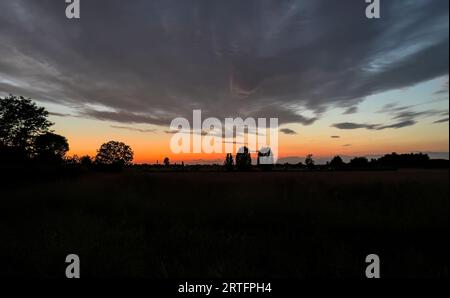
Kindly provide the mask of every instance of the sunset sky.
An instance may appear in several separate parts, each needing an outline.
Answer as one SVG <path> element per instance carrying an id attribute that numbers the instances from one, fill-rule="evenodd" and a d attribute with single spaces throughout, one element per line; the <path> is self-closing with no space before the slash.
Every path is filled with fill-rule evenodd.
<path id="1" fill-rule="evenodd" d="M 169 147 L 170 137 L 169 126 L 172 119 L 182 116 L 192 121 L 192 109 L 202 109 L 203 118 L 250 117 L 277 117 L 280 123 L 279 156 L 285 160 L 301 160 L 310 152 L 320 160 L 338 154 L 344 156 L 373 156 L 393 152 L 426 152 L 437 158 L 448 158 L 449 144 L 449 67 L 449 0 L 381 0 L 381 18 L 368 20 L 365 15 L 365 0 L 330 1 L 326 0 L 269 1 L 263 0 L 229 1 L 197 1 L 97 0 L 81 1 L 81 18 L 69 20 L 65 15 L 65 0 L 0 0 L 0 96 L 14 94 L 30 97 L 50 112 L 55 132 L 68 138 L 71 155 L 93 155 L 102 143 L 111 140 L 123 141 L 133 147 L 136 162 L 161 162 L 166 155 L 173 161 L 198 162 L 221 162 L 225 154 L 172 154 Z"/>

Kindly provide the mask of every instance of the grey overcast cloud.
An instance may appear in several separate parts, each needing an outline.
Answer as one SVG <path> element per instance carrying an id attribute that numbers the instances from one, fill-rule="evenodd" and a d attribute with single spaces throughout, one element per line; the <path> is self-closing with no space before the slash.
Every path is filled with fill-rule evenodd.
<path id="1" fill-rule="evenodd" d="M 232 116 L 279 117 L 280 123 L 314 124 L 328 108 L 346 107 L 346 114 L 357 113 L 356 105 L 370 95 L 407 87 L 448 74 L 448 0 L 382 1 L 381 10 L 382 20 L 368 20 L 364 13 L 367 4 L 360 0 L 336 1 L 251 1 L 153 1 L 135 0 L 126 5 L 117 0 L 82 1 L 80 20 L 68 20 L 64 13 L 67 3 L 57 0 L 16 0 L 0 2 L 0 93 L 14 93 L 67 106 L 76 111 L 80 116 L 125 123 L 140 123 L 168 125 L 175 116 L 191 117 L 193 108 L 201 108 L 205 116 L 223 117 Z M 352 126 L 335 124 L 347 129 Z"/>

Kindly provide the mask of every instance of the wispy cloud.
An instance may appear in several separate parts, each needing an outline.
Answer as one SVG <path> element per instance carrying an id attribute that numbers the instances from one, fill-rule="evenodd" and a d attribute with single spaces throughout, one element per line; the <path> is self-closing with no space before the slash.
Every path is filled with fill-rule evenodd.
<path id="1" fill-rule="evenodd" d="M 296 135 L 297 133 L 297 132 L 291 129 L 287 128 L 284 128 L 280 129 L 280 131 L 281 132 L 287 135 Z"/>
<path id="2" fill-rule="evenodd" d="M 437 90 L 434 94 L 439 95 L 447 95 L 448 97 L 449 93 L 449 82 L 447 79 L 447 82 L 443 85 L 441 89 Z"/>
<path id="3" fill-rule="evenodd" d="M 358 124 L 355 125 L 355 128 L 364 128 L 382 130 L 382 129 L 395 128 L 393 129 L 406 127 L 414 125 L 422 118 L 434 117 L 439 116 L 448 116 L 448 110 L 438 110 L 434 109 L 422 110 L 416 110 L 421 106 L 426 104 L 433 103 L 433 100 L 418 104 L 407 106 L 399 106 L 398 104 L 394 103 L 387 104 L 377 111 L 379 113 L 383 113 L 391 116 L 392 120 L 397 122 L 393 124 L 384 125 L 376 124 L 372 126 L 366 127 L 363 124 L 363 127 L 358 127 Z M 434 123 L 439 123 L 446 122 L 447 118 L 435 121 Z"/>
<path id="4" fill-rule="evenodd" d="M 402 119 L 409 118 L 407 119 L 422 117 L 428 117 L 433 116 L 440 115 L 444 112 L 441 110 L 432 110 L 416 111 L 412 111 L 408 110 L 410 111 L 405 111 L 397 113 L 393 118 L 394 119 Z"/>
<path id="5" fill-rule="evenodd" d="M 415 125 L 417 122 L 413 120 L 406 120 L 404 121 L 403 121 L 388 125 L 378 126 L 375 128 L 378 130 L 382 130 L 391 128 L 396 129 L 411 126 Z"/>
<path id="6" fill-rule="evenodd" d="M 111 125 L 110 127 L 112 128 L 133 131 L 145 133 L 153 133 L 157 131 L 156 129 L 145 129 L 133 127 L 123 126 L 119 126 Z"/>
<path id="7" fill-rule="evenodd" d="M 332 127 L 333 127 L 344 130 L 364 129 L 371 130 L 377 130 L 392 129 L 396 129 L 411 126 L 417 123 L 416 121 L 412 120 L 407 120 L 399 122 L 392 124 L 385 125 L 377 124 L 355 123 L 348 122 L 333 124 Z"/>
<path id="8" fill-rule="evenodd" d="M 63 113 L 53 112 L 49 112 L 50 117 L 51 116 L 62 117 L 78 117 L 80 116 L 69 114 Z"/>
<path id="9" fill-rule="evenodd" d="M 400 106 L 395 103 L 391 103 L 384 105 L 381 109 L 376 112 L 381 113 L 386 113 L 390 114 L 392 113 L 399 112 L 410 109 L 410 108 L 414 107 L 414 105 L 406 106 Z"/>
<path id="10" fill-rule="evenodd" d="M 449 122 L 449 118 L 442 118 L 444 119 L 440 119 L 433 122 L 434 123 L 436 124 L 441 123 Z"/>
<path id="11" fill-rule="evenodd" d="M 377 129 L 375 128 L 379 126 L 379 124 L 369 124 L 357 123 L 347 122 L 343 122 L 341 123 L 337 123 L 332 125 L 332 127 L 333 127 L 344 130 L 351 130 L 364 128 L 370 130 L 372 130 Z"/>
<path id="12" fill-rule="evenodd" d="M 219 135 L 219 133 L 209 132 L 204 130 L 200 131 L 194 130 L 165 130 L 164 133 L 169 134 L 175 134 L 179 133 L 186 134 L 194 134 L 198 135 L 205 136 L 209 134 L 214 134 Z"/>
<path id="13" fill-rule="evenodd" d="M 343 114 L 354 114 L 358 112 L 358 107 L 354 106 L 347 108 L 344 112 Z"/>

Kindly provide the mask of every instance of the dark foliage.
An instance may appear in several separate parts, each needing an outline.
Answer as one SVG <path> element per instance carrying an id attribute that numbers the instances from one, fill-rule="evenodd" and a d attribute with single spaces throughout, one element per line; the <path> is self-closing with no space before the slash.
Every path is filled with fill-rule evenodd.
<path id="1" fill-rule="evenodd" d="M 0 144 L 4 147 L 15 148 L 16 152 L 19 151 L 30 153 L 34 139 L 39 135 L 47 132 L 52 123 L 47 120 L 48 113 L 43 107 L 38 107 L 29 99 L 20 96 L 9 95 L 9 96 L 0 98 Z"/>
<path id="2" fill-rule="evenodd" d="M 365 157 L 356 157 L 350 160 L 350 166 L 356 168 L 367 168 L 369 166 L 369 162 L 367 158 Z"/>
<path id="3" fill-rule="evenodd" d="M 313 156 L 312 154 L 308 154 L 305 159 L 305 164 L 308 169 L 312 169 L 315 168 L 315 161 L 313 160 Z"/>
<path id="4" fill-rule="evenodd" d="M 163 161 L 163 163 L 165 167 L 169 167 L 170 165 L 170 161 L 168 157 L 165 157 Z"/>
<path id="5" fill-rule="evenodd" d="M 130 146 L 127 145 L 122 142 L 113 141 L 109 141 L 109 142 L 102 144 L 97 154 L 95 159 L 95 163 L 102 168 L 109 169 L 107 168 L 116 169 L 120 169 L 125 166 L 130 165 L 133 159 L 133 152 Z"/>
<path id="6" fill-rule="evenodd" d="M 329 166 L 333 169 L 339 169 L 345 166 L 345 164 L 341 157 L 340 156 L 336 156 L 330 161 Z"/>
<path id="7" fill-rule="evenodd" d="M 79 160 L 80 164 L 83 166 L 87 167 L 91 167 L 93 163 L 92 158 L 90 156 L 86 155 L 84 156 L 82 156 Z"/>
<path id="8" fill-rule="evenodd" d="M 377 160 L 376 163 L 381 165 L 390 166 L 401 168 L 414 167 L 425 167 L 429 163 L 430 159 L 427 154 L 420 153 L 400 154 L 394 153 L 389 154 L 385 155 Z"/>
<path id="9" fill-rule="evenodd" d="M 47 133 L 40 135 L 35 138 L 33 149 L 34 156 L 37 160 L 41 162 L 54 163 L 61 163 L 65 155 L 69 149 L 69 145 L 66 138 L 62 136 L 53 133 L 47 132 Z"/>
<path id="10" fill-rule="evenodd" d="M 236 155 L 236 166 L 238 170 L 242 171 L 246 171 L 251 169 L 251 156 L 247 147 L 244 146 L 239 149 L 237 154 Z"/>
<path id="11" fill-rule="evenodd" d="M 228 153 L 226 156 L 224 163 L 224 166 L 227 171 L 232 171 L 234 168 L 234 161 L 233 157 L 231 153 Z"/>

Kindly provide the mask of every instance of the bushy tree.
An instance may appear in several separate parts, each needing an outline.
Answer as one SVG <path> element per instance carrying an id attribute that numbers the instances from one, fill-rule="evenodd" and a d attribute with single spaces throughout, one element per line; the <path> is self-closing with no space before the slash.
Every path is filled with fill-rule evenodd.
<path id="1" fill-rule="evenodd" d="M 34 142 L 33 151 L 35 158 L 42 161 L 51 162 L 61 162 L 69 149 L 69 145 L 66 138 L 62 136 L 52 133 L 48 132 L 43 134 L 36 137 Z"/>
<path id="2" fill-rule="evenodd" d="M 170 161 L 168 157 L 165 157 L 163 161 L 163 163 L 165 167 L 169 167 L 170 165 Z"/>
<path id="3" fill-rule="evenodd" d="M 313 156 L 312 154 L 308 154 L 305 159 L 305 164 L 308 169 L 313 169 L 315 166 L 315 161 L 313 160 Z"/>
<path id="4" fill-rule="evenodd" d="M 239 171 L 240 170 L 249 170 L 251 167 L 251 156 L 247 147 L 244 146 L 239 149 L 237 154 L 236 155 L 236 165 Z"/>
<path id="5" fill-rule="evenodd" d="M 339 156 L 335 156 L 331 161 L 329 165 L 331 165 L 329 166 L 335 169 L 343 167 L 345 164 L 341 157 Z"/>
<path id="6" fill-rule="evenodd" d="M 369 166 L 369 162 L 367 158 L 365 157 L 356 157 L 350 160 L 350 166 L 356 168 L 364 168 Z"/>
<path id="7" fill-rule="evenodd" d="M 385 166 L 398 167 L 402 168 L 405 167 L 423 167 L 429 164 L 430 158 L 427 154 L 420 153 L 400 154 L 394 153 L 384 155 L 384 156 L 378 159 L 375 163 Z"/>
<path id="8" fill-rule="evenodd" d="M 47 120 L 48 113 L 44 108 L 36 106 L 36 104 L 29 99 L 19 96 L 10 95 L 5 97 L 0 97 L 0 146 L 4 147 L 15 148 L 26 152 L 31 153 L 32 146 L 35 139 L 38 135 L 48 132 L 52 123 Z"/>
<path id="9" fill-rule="evenodd" d="M 92 163 L 92 158 L 90 156 L 86 155 L 84 156 L 82 156 L 79 160 L 80 164 L 85 167 L 89 167 L 91 166 L 93 162 Z"/>
<path id="10" fill-rule="evenodd" d="M 74 156 L 65 157 L 64 159 L 65 165 L 74 166 L 78 166 L 80 163 L 80 157 L 79 159 L 78 155 L 72 155 Z"/>
<path id="11" fill-rule="evenodd" d="M 102 144 L 95 158 L 95 163 L 101 165 L 109 165 L 122 167 L 123 166 L 130 165 L 133 159 L 133 152 L 131 147 L 122 142 L 113 141 L 109 141 L 109 142 Z"/>
<path id="12" fill-rule="evenodd" d="M 227 153 L 224 164 L 225 169 L 229 171 L 232 171 L 234 167 L 234 161 L 233 157 L 231 153 Z"/>

